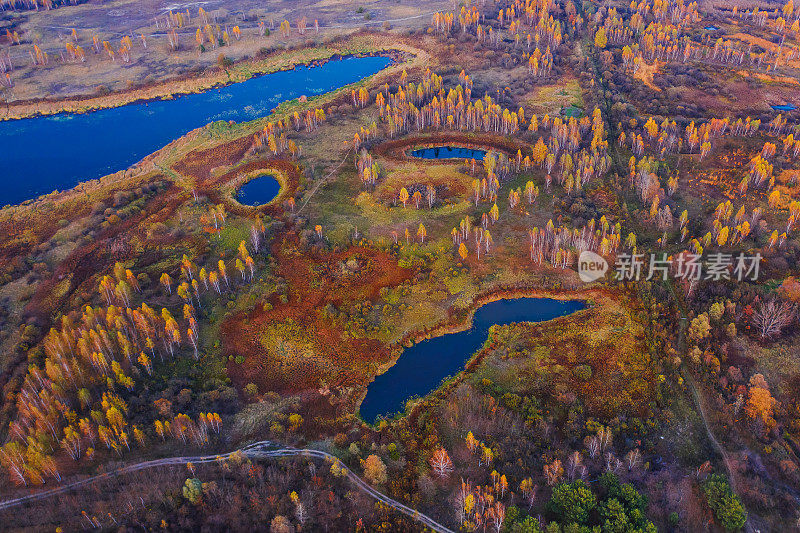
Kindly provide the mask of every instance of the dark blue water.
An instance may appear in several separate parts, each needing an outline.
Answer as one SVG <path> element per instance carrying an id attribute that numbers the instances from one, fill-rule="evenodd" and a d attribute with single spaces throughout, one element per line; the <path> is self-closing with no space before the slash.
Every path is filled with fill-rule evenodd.
<path id="1" fill-rule="evenodd" d="M 237 192 L 236 197 L 239 202 L 246 205 L 257 206 L 265 204 L 274 199 L 278 194 L 280 190 L 280 184 L 272 175 L 265 175 L 254 178 L 243 185 Z"/>
<path id="2" fill-rule="evenodd" d="M 772 105 L 773 110 L 784 112 L 794 111 L 797 107 L 791 104 L 785 104 L 781 105 Z"/>
<path id="3" fill-rule="evenodd" d="M 442 146 L 438 147 L 429 147 L 416 149 L 410 152 L 410 156 L 427 159 L 468 159 L 483 160 L 487 152 L 485 150 L 475 149 L 453 146 Z"/>
<path id="4" fill-rule="evenodd" d="M 379 416 L 390 416 L 403 410 L 406 401 L 413 396 L 424 396 L 438 387 L 444 378 L 461 371 L 464 365 L 487 339 L 490 325 L 505 325 L 517 322 L 540 322 L 567 315 L 584 308 L 586 302 L 575 300 L 562 301 L 545 298 L 516 298 L 488 303 L 476 310 L 471 329 L 424 340 L 403 351 L 396 364 L 369 385 L 366 396 L 360 407 L 360 415 L 365 421 L 372 422 Z"/>
<path id="5" fill-rule="evenodd" d="M 704 28 L 704 29 L 708 31 L 716 31 L 721 29 L 715 26 L 708 26 Z"/>
<path id="6" fill-rule="evenodd" d="M 385 57 L 350 57 L 314 67 L 304 67 L 263 75 L 238 83 L 196 94 L 178 96 L 174 99 L 132 104 L 85 114 L 66 114 L 0 122 L 0 205 L 13 204 L 56 190 L 70 189 L 80 182 L 97 178 L 124 169 L 191 130 L 217 120 L 245 121 L 268 115 L 279 103 L 305 95 L 318 95 L 360 80 L 385 68 L 392 60 Z"/>

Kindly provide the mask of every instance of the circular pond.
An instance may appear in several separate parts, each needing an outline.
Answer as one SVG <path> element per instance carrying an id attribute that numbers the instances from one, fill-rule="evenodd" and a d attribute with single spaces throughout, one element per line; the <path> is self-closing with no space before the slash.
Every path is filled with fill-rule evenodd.
<path id="1" fill-rule="evenodd" d="M 424 159 L 468 159 L 483 160 L 488 151 L 485 150 L 455 146 L 435 146 L 433 147 L 426 147 L 415 149 L 409 152 L 411 156 Z"/>
<path id="2" fill-rule="evenodd" d="M 261 175 L 250 180 L 240 187 L 235 195 L 237 200 L 244 205 L 257 206 L 266 204 L 273 200 L 279 194 L 281 186 L 278 180 L 272 175 Z"/>

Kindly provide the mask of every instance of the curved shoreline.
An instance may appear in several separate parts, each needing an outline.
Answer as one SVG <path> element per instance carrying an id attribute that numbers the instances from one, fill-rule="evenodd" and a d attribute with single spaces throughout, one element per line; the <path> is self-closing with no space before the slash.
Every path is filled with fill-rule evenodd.
<path id="1" fill-rule="evenodd" d="M 379 70 L 373 70 L 363 78 L 343 85 L 339 85 L 324 93 L 311 95 L 307 100 L 299 97 L 282 102 L 262 116 L 234 124 L 241 125 L 243 129 L 238 141 L 248 137 L 253 124 L 257 124 L 276 114 L 286 114 L 286 106 L 301 109 L 329 101 L 332 96 L 341 95 L 346 88 L 349 96 L 349 87 L 367 83 L 375 76 L 387 76 L 416 62 L 417 56 L 410 53 L 397 50 L 383 51 L 371 54 L 350 54 L 343 56 L 337 53 L 307 64 L 321 67 L 329 61 L 345 61 L 347 57 L 356 61 L 370 58 L 388 58 L 388 60 L 380 59 Z M 167 150 L 184 144 L 187 139 L 196 138 L 216 122 L 213 122 L 179 134 L 180 136 L 130 165 L 127 169 L 86 181 L 77 183 L 66 189 L 57 189 L 32 198 L 27 198 L 16 204 L 12 204 L 6 207 L 34 204 L 46 197 L 54 198 L 77 188 L 83 183 L 102 182 L 110 176 L 127 176 L 132 173 L 141 173 L 146 166 L 150 170 L 160 169 L 164 173 L 168 174 L 173 170 L 170 164 L 164 162 L 163 157 Z M 285 182 L 277 200 L 257 207 L 260 209 L 269 209 L 278 201 L 285 199 L 287 190 Z M 310 76 L 313 67 L 290 76 Z M 7 125 L 13 131 L 17 126 L 9 121 Z M 247 158 L 242 154 L 237 159 L 237 163 Z M 259 83 L 255 76 L 246 81 Z M 213 94 L 202 98 L 215 98 Z M 295 94 L 299 94 L 308 89 L 302 89 Z M 269 74 L 279 74 L 278 71 Z M 280 72 L 292 72 L 288 70 Z M 133 113 L 139 113 L 134 109 Z M 236 204 L 239 208 L 245 208 Z"/>
<path id="2" fill-rule="evenodd" d="M 415 56 L 413 49 L 407 49 L 402 45 L 384 47 L 377 43 L 373 49 L 365 52 L 340 50 L 334 48 L 320 47 L 318 56 L 307 60 L 301 58 L 293 58 L 285 63 L 274 64 L 275 55 L 262 59 L 245 59 L 235 63 L 230 69 L 215 68 L 204 71 L 198 76 L 186 75 L 131 90 L 110 93 L 106 95 L 86 95 L 54 100 L 43 99 L 29 100 L 7 103 L 0 117 L 0 121 L 8 121 L 64 114 L 85 114 L 104 109 L 108 109 L 160 100 L 169 100 L 180 96 L 200 93 L 242 82 L 264 75 L 293 70 L 299 67 L 313 67 L 322 65 L 330 61 L 344 59 L 351 57 L 390 57 L 393 61 L 388 67 L 406 62 Z M 249 65 L 255 66 L 244 72 L 234 72 Z M 300 56 L 306 49 L 298 49 Z"/>
<path id="3" fill-rule="evenodd" d="M 370 382 L 366 384 L 363 394 L 359 395 L 356 405 L 357 418 L 364 424 L 370 426 L 375 424 L 361 418 L 360 408 L 366 396 L 368 387 L 372 384 L 377 376 L 383 374 L 395 365 L 406 349 L 425 340 L 465 331 L 471 328 L 476 311 L 483 306 L 496 301 L 524 298 L 545 298 L 562 301 L 582 300 L 586 303 L 585 307 L 567 315 L 536 323 L 546 323 L 577 314 L 592 307 L 592 296 L 598 289 L 591 289 L 584 291 L 576 290 L 538 289 L 530 287 L 507 287 L 499 286 L 480 293 L 474 297 L 468 307 L 456 311 L 452 307 L 448 309 L 449 316 L 430 328 L 426 328 L 409 332 L 389 347 L 392 358 L 378 368 L 378 371 Z M 414 408 L 444 391 L 454 384 L 460 383 L 468 371 L 483 359 L 484 351 L 480 348 L 465 361 L 462 369 L 421 398 Z M 413 414 L 401 412 L 401 418 Z M 378 420 L 391 421 L 395 417 Z"/>
<path id="4" fill-rule="evenodd" d="M 281 208 L 281 204 L 294 195 L 300 183 L 300 176 L 298 168 L 294 162 L 278 159 L 267 158 L 250 161 L 226 172 L 220 176 L 196 183 L 198 192 L 207 195 L 216 203 L 224 203 L 231 212 L 244 216 L 252 216 L 258 213 L 277 215 Z M 279 193 L 269 202 L 258 206 L 249 206 L 238 201 L 234 196 L 236 189 L 248 181 L 264 175 L 272 175 L 280 185 Z"/>
<path id="5" fill-rule="evenodd" d="M 262 168 L 238 175 L 232 180 L 223 185 L 221 188 L 231 202 L 233 202 L 242 208 L 261 209 L 278 203 L 280 199 L 286 196 L 289 185 L 289 179 L 281 170 L 277 169 Z M 264 177 L 271 177 L 278 183 L 279 187 L 278 191 L 274 197 L 267 202 L 256 205 L 245 204 L 238 200 L 237 194 L 240 188 L 251 181 Z"/>
<path id="6" fill-rule="evenodd" d="M 447 145 L 470 149 L 477 149 L 489 152 L 501 153 L 509 157 L 513 157 L 517 150 L 529 149 L 528 147 L 515 139 L 500 136 L 496 134 L 479 131 L 457 132 L 436 131 L 427 133 L 413 134 L 400 138 L 381 142 L 372 147 L 375 154 L 397 161 L 424 161 L 429 164 L 451 164 L 464 159 L 460 158 L 434 159 L 426 159 L 412 156 L 406 153 L 410 150 L 420 148 L 429 148 Z"/>

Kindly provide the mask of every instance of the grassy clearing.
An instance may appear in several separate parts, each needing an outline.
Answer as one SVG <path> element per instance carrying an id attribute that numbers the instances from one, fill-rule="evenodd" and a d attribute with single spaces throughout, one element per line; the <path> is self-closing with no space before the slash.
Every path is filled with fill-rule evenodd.
<path id="1" fill-rule="evenodd" d="M 581 109 L 585 108 L 581 89 L 576 78 L 565 76 L 556 84 L 537 87 L 533 93 L 527 97 L 526 105 L 531 108 L 534 113 L 555 115 L 561 112 L 561 110 L 572 105 Z"/>

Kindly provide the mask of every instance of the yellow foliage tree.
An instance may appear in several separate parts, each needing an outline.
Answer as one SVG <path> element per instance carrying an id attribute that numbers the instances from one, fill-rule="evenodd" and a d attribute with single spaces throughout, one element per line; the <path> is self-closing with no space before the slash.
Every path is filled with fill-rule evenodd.
<path id="1" fill-rule="evenodd" d="M 752 387 L 749 392 L 748 400 L 745 407 L 745 411 L 748 416 L 753 419 L 759 420 L 764 423 L 765 428 L 768 432 L 775 425 L 775 421 L 773 417 L 773 410 L 777 402 L 772 396 L 768 389 L 761 387 Z"/>
<path id="2" fill-rule="evenodd" d="M 399 198 L 403 205 L 405 209 L 406 205 L 406 204 L 409 198 L 409 194 L 406 188 L 404 186 L 399 193 Z"/>
<path id="3" fill-rule="evenodd" d="M 466 259 L 468 255 L 468 250 L 464 242 L 461 242 L 459 246 L 458 253 L 462 260 Z"/>
<path id="4" fill-rule="evenodd" d="M 380 458 L 380 457 L 372 453 L 364 462 L 364 475 L 369 482 L 375 485 L 380 485 L 386 482 L 387 478 L 386 466 Z"/>
<path id="5" fill-rule="evenodd" d="M 720 246 L 724 246 L 727 242 L 729 234 L 729 230 L 728 226 L 724 226 L 726 227 L 723 227 L 719 234 L 717 238 L 717 244 Z"/>
<path id="6" fill-rule="evenodd" d="M 601 27 L 597 32 L 595 36 L 594 42 L 596 47 L 601 48 L 605 48 L 607 44 L 607 38 L 606 34 L 605 29 Z"/>

